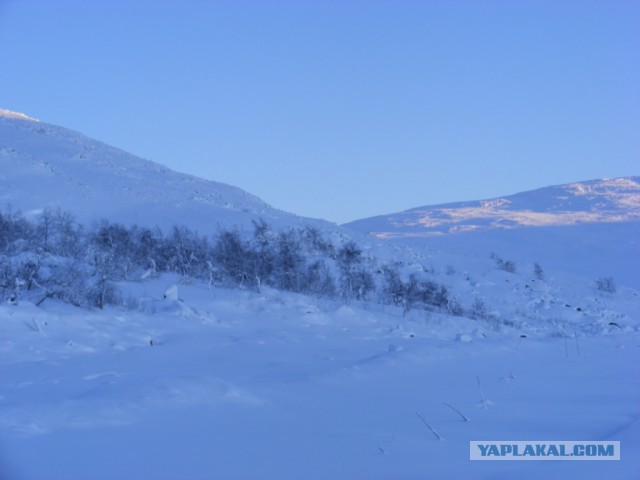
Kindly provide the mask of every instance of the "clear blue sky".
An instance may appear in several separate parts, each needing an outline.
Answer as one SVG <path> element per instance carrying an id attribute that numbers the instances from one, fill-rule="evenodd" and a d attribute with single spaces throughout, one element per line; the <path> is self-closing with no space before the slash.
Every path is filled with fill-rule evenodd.
<path id="1" fill-rule="evenodd" d="M 553 184 L 640 173 L 640 2 L 613 0 L 357 1 L 343 0 L 253 1 L 119 0 L 0 0 L 0 108 L 13 109 L 75 130 L 183 172 L 239 186 L 281 209 L 340 222 L 435 203 L 492 197 Z"/>

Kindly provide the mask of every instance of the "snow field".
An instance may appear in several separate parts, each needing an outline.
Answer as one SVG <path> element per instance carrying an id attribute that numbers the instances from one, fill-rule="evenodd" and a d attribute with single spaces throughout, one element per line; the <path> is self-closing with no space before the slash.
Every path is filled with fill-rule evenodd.
<path id="1" fill-rule="evenodd" d="M 165 289 L 177 279 L 166 276 L 137 284 L 122 284 L 121 288 L 143 299 L 137 310 L 109 309 L 99 313 L 48 301 L 39 309 L 26 302 L 0 305 L 0 478 L 21 480 L 62 479 L 357 478 L 370 479 L 425 478 L 636 478 L 640 465 L 638 458 L 640 387 L 637 328 L 560 335 L 557 328 L 541 322 L 529 330 L 504 325 L 497 332 L 491 322 L 415 311 L 403 318 L 401 310 L 369 304 L 343 304 L 265 289 L 261 293 L 213 288 L 198 284 L 178 286 L 178 300 L 162 299 Z M 621 462 L 470 462 L 469 440 L 622 440 Z M 422 416 L 443 439 L 438 440 L 418 415 Z M 452 405 L 469 418 L 468 422 L 442 402 Z"/>

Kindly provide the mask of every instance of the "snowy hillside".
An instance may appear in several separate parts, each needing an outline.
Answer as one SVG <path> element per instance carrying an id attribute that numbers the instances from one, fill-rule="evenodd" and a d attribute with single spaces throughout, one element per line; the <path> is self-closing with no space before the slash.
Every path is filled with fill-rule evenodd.
<path id="1" fill-rule="evenodd" d="M 595 180 L 545 188 L 488 200 L 419 207 L 395 214 L 379 216 L 352 222 L 346 225 L 356 230 L 365 231 L 380 238 L 423 237 L 501 229 L 506 230 L 530 227 L 548 227 L 598 223 L 640 222 L 640 177 L 626 177 L 622 178 Z"/>
<path id="2" fill-rule="evenodd" d="M 305 219 L 273 209 L 260 200 L 236 188 L 179 174 L 77 134 L 6 110 L 0 116 L 0 318 L 0 480 L 354 479 L 363 480 L 443 478 L 512 479 L 637 479 L 640 468 L 640 296 L 638 280 L 638 178 L 606 180 L 540 190 L 498 200 L 427 208 L 350 224 L 355 234 L 327 222 Z M 621 461 L 470 462 L 469 441 L 621 441 Z M 189 228 L 166 228 L 179 222 Z"/>
<path id="3" fill-rule="evenodd" d="M 487 258 L 492 252 L 521 264 L 541 263 L 547 268 L 591 278 L 610 275 L 622 284 L 640 288 L 640 216 L 640 176 L 614 179 L 604 179 L 546 188 L 497 199 L 418 208 L 399 213 L 356 221 L 346 225 L 349 229 L 423 252 L 430 257 L 442 258 L 447 255 L 464 256 L 468 258 Z"/>
<path id="4" fill-rule="evenodd" d="M 20 209 L 27 217 L 41 212 L 46 208 L 58 207 L 75 215 L 80 222 L 88 222 L 102 217 L 128 224 L 167 227 L 177 223 L 183 224 L 202 233 L 213 233 L 219 225 L 223 227 L 249 225 L 251 219 L 262 218 L 273 226 L 302 222 L 321 223 L 274 209 L 258 198 L 235 187 L 178 173 L 150 161 L 144 160 L 70 130 L 41 122 L 19 113 L 0 109 L 0 208 Z"/>

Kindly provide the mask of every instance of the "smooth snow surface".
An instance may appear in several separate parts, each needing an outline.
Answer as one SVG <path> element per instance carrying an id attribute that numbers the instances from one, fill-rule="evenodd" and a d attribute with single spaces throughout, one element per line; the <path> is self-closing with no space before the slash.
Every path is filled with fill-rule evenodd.
<path id="1" fill-rule="evenodd" d="M 120 287 L 139 300 L 131 310 L 86 311 L 50 301 L 39 308 L 28 302 L 0 305 L 0 478 L 20 480 L 275 478 L 287 479 L 538 478 L 633 479 L 640 471 L 640 424 L 639 304 L 636 292 L 617 293 L 617 299 L 571 288 L 564 299 L 551 299 L 538 292 L 528 311 L 546 309 L 554 314 L 512 326 L 424 312 L 410 312 L 405 318 L 399 309 L 356 303 L 348 305 L 269 290 L 257 293 L 180 284 L 178 298 L 163 298 L 165 291 L 179 279 L 166 277 Z M 618 462 L 470 462 L 469 440 L 621 440 L 622 460 Z M 564 306 L 582 297 L 583 313 Z M 417 415 L 421 415 L 444 439 L 438 441 Z M 505 285 L 497 286 L 506 300 L 514 295 Z M 453 405 L 471 420 L 466 422 L 443 402 Z M 483 404 L 476 378 L 480 378 L 487 408 Z"/>

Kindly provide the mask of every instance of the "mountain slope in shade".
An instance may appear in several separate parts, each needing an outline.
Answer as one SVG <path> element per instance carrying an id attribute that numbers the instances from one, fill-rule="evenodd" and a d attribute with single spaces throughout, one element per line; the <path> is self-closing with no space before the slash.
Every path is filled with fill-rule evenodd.
<path id="1" fill-rule="evenodd" d="M 37 214 L 47 208 L 59 208 L 72 213 L 81 221 L 91 221 L 101 217 L 120 222 L 165 227 L 178 223 L 186 225 L 203 233 L 210 233 L 221 227 L 250 225 L 252 219 L 262 218 L 275 227 L 295 223 L 322 223 L 316 220 L 305 219 L 273 208 L 258 198 L 236 187 L 175 172 L 156 163 L 142 159 L 68 129 L 44 123 L 20 113 L 0 109 L 0 208 L 20 209 L 27 216 Z"/>
<path id="2" fill-rule="evenodd" d="M 424 206 L 393 214 L 373 217 L 349 223 L 348 227 L 381 238 L 414 237 L 427 237 L 472 232 L 495 230 L 507 230 L 528 227 L 553 227 L 597 223 L 640 222 L 640 176 L 610 179 L 602 179 L 544 188 L 489 200 L 454 203 L 432 206 Z"/>

